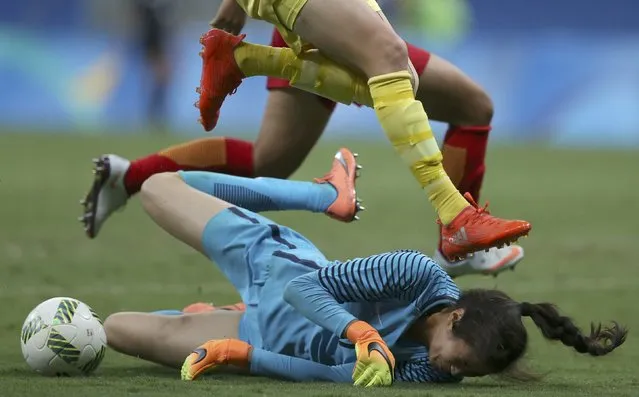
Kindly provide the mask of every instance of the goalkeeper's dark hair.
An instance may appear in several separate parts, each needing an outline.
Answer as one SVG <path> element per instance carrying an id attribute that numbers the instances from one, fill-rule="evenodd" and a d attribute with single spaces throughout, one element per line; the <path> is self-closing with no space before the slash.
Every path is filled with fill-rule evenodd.
<path id="1" fill-rule="evenodd" d="M 516 302 L 503 292 L 495 290 L 473 289 L 464 292 L 455 306 L 449 310 L 463 309 L 464 313 L 460 319 L 453 324 L 452 333 L 463 340 L 473 349 L 477 359 L 486 366 L 490 373 L 508 373 L 515 368 L 515 364 L 525 353 L 528 341 L 528 334 L 521 318 L 529 317 L 540 330 L 545 338 L 554 341 L 558 341 L 580 353 L 595 356 L 607 355 L 626 341 L 627 329 L 614 322 L 608 326 L 592 323 L 589 335 L 584 334 L 570 318 L 561 315 L 556 307 L 549 303 L 540 303 Z"/>

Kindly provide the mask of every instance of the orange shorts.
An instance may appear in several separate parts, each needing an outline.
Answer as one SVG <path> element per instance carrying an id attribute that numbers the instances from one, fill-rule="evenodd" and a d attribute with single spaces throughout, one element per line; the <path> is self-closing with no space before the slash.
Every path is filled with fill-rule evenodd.
<path id="1" fill-rule="evenodd" d="M 430 59 L 431 55 L 428 51 L 424 50 L 409 43 L 407 43 L 409 57 L 419 77 L 426 68 Z M 268 77 L 267 82 L 267 90 L 282 88 L 286 88 L 290 87 L 289 81 L 280 78 Z M 288 46 L 277 29 L 274 29 L 270 46 L 276 47 L 288 47 Z M 331 110 L 335 108 L 336 103 L 328 99 L 318 96 L 318 99 L 323 103 Z"/>

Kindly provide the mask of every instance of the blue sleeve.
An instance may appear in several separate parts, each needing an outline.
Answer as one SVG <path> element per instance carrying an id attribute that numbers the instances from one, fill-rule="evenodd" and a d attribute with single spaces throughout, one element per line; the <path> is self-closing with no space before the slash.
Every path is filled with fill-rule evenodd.
<path id="1" fill-rule="evenodd" d="M 259 349 L 254 348 L 252 352 L 250 367 L 251 374 L 295 381 L 326 381 L 342 383 L 348 383 L 352 382 L 352 374 L 355 363 L 331 366 L 326 365 L 307 360 L 274 353 Z"/>
<path id="2" fill-rule="evenodd" d="M 450 383 L 459 382 L 464 378 L 451 375 L 451 374 L 436 369 L 430 365 L 428 358 L 402 362 L 396 362 L 395 375 L 396 381 L 416 383 Z"/>
<path id="3" fill-rule="evenodd" d="M 348 324 L 357 319 L 338 304 L 346 302 L 371 302 L 394 299 L 408 303 L 414 303 L 421 313 L 437 305 L 454 302 L 459 298 L 459 290 L 443 269 L 427 256 L 415 251 L 398 251 L 364 258 L 360 258 L 334 264 L 316 271 L 302 275 L 290 281 L 284 292 L 284 298 L 287 302 L 312 321 L 342 337 Z"/>

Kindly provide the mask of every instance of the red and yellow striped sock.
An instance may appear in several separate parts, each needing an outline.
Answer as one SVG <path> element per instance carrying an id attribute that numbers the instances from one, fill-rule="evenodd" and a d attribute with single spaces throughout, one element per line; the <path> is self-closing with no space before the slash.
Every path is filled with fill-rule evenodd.
<path id="1" fill-rule="evenodd" d="M 211 137 L 191 141 L 165 149 L 145 157 L 132 161 L 129 169 L 124 178 L 124 185 L 129 195 L 133 195 L 139 191 L 143 183 L 152 175 L 165 172 L 175 172 L 181 170 L 197 170 L 217 172 L 237 176 L 253 177 L 253 146 L 252 142 L 223 137 Z"/>

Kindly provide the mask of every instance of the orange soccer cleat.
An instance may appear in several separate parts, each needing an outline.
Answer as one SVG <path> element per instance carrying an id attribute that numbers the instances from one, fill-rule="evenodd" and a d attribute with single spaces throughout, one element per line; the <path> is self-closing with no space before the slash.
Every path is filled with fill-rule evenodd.
<path id="1" fill-rule="evenodd" d="M 200 122 L 206 131 L 210 131 L 216 126 L 219 116 L 220 109 L 227 95 L 232 95 L 245 77 L 235 61 L 234 50 L 244 39 L 245 35 L 236 36 L 219 29 L 211 29 L 199 39 L 204 48 L 200 53 L 203 59 L 203 65 L 200 86 L 196 91 L 199 95 L 199 101 L 194 105 L 200 109 Z"/>
<path id="2" fill-rule="evenodd" d="M 350 222 L 354 220 L 359 220 L 357 213 L 365 209 L 356 195 L 355 185 L 355 181 L 359 174 L 359 171 L 362 167 L 356 163 L 357 154 L 353 153 L 348 149 L 342 148 L 336 154 L 333 161 L 331 170 L 324 177 L 315 179 L 315 183 L 330 183 L 337 191 L 337 198 L 328 209 L 326 214 L 335 219 L 345 222 Z"/>
<path id="3" fill-rule="evenodd" d="M 462 258 L 471 253 L 482 250 L 487 250 L 493 247 L 501 247 L 507 245 L 528 234 L 531 229 L 530 222 L 518 220 L 508 220 L 492 217 L 486 207 L 480 208 L 468 192 L 463 196 L 472 204 L 465 209 L 447 225 L 441 225 L 441 252 L 448 260 L 456 260 Z"/>
<path id="4" fill-rule="evenodd" d="M 193 351 L 185 360 L 181 369 L 181 379 L 189 381 L 194 380 L 207 371 L 217 367 L 230 365 L 242 368 L 247 368 L 249 364 L 250 355 L 252 347 L 246 342 L 236 339 L 221 339 L 208 341 Z"/>

